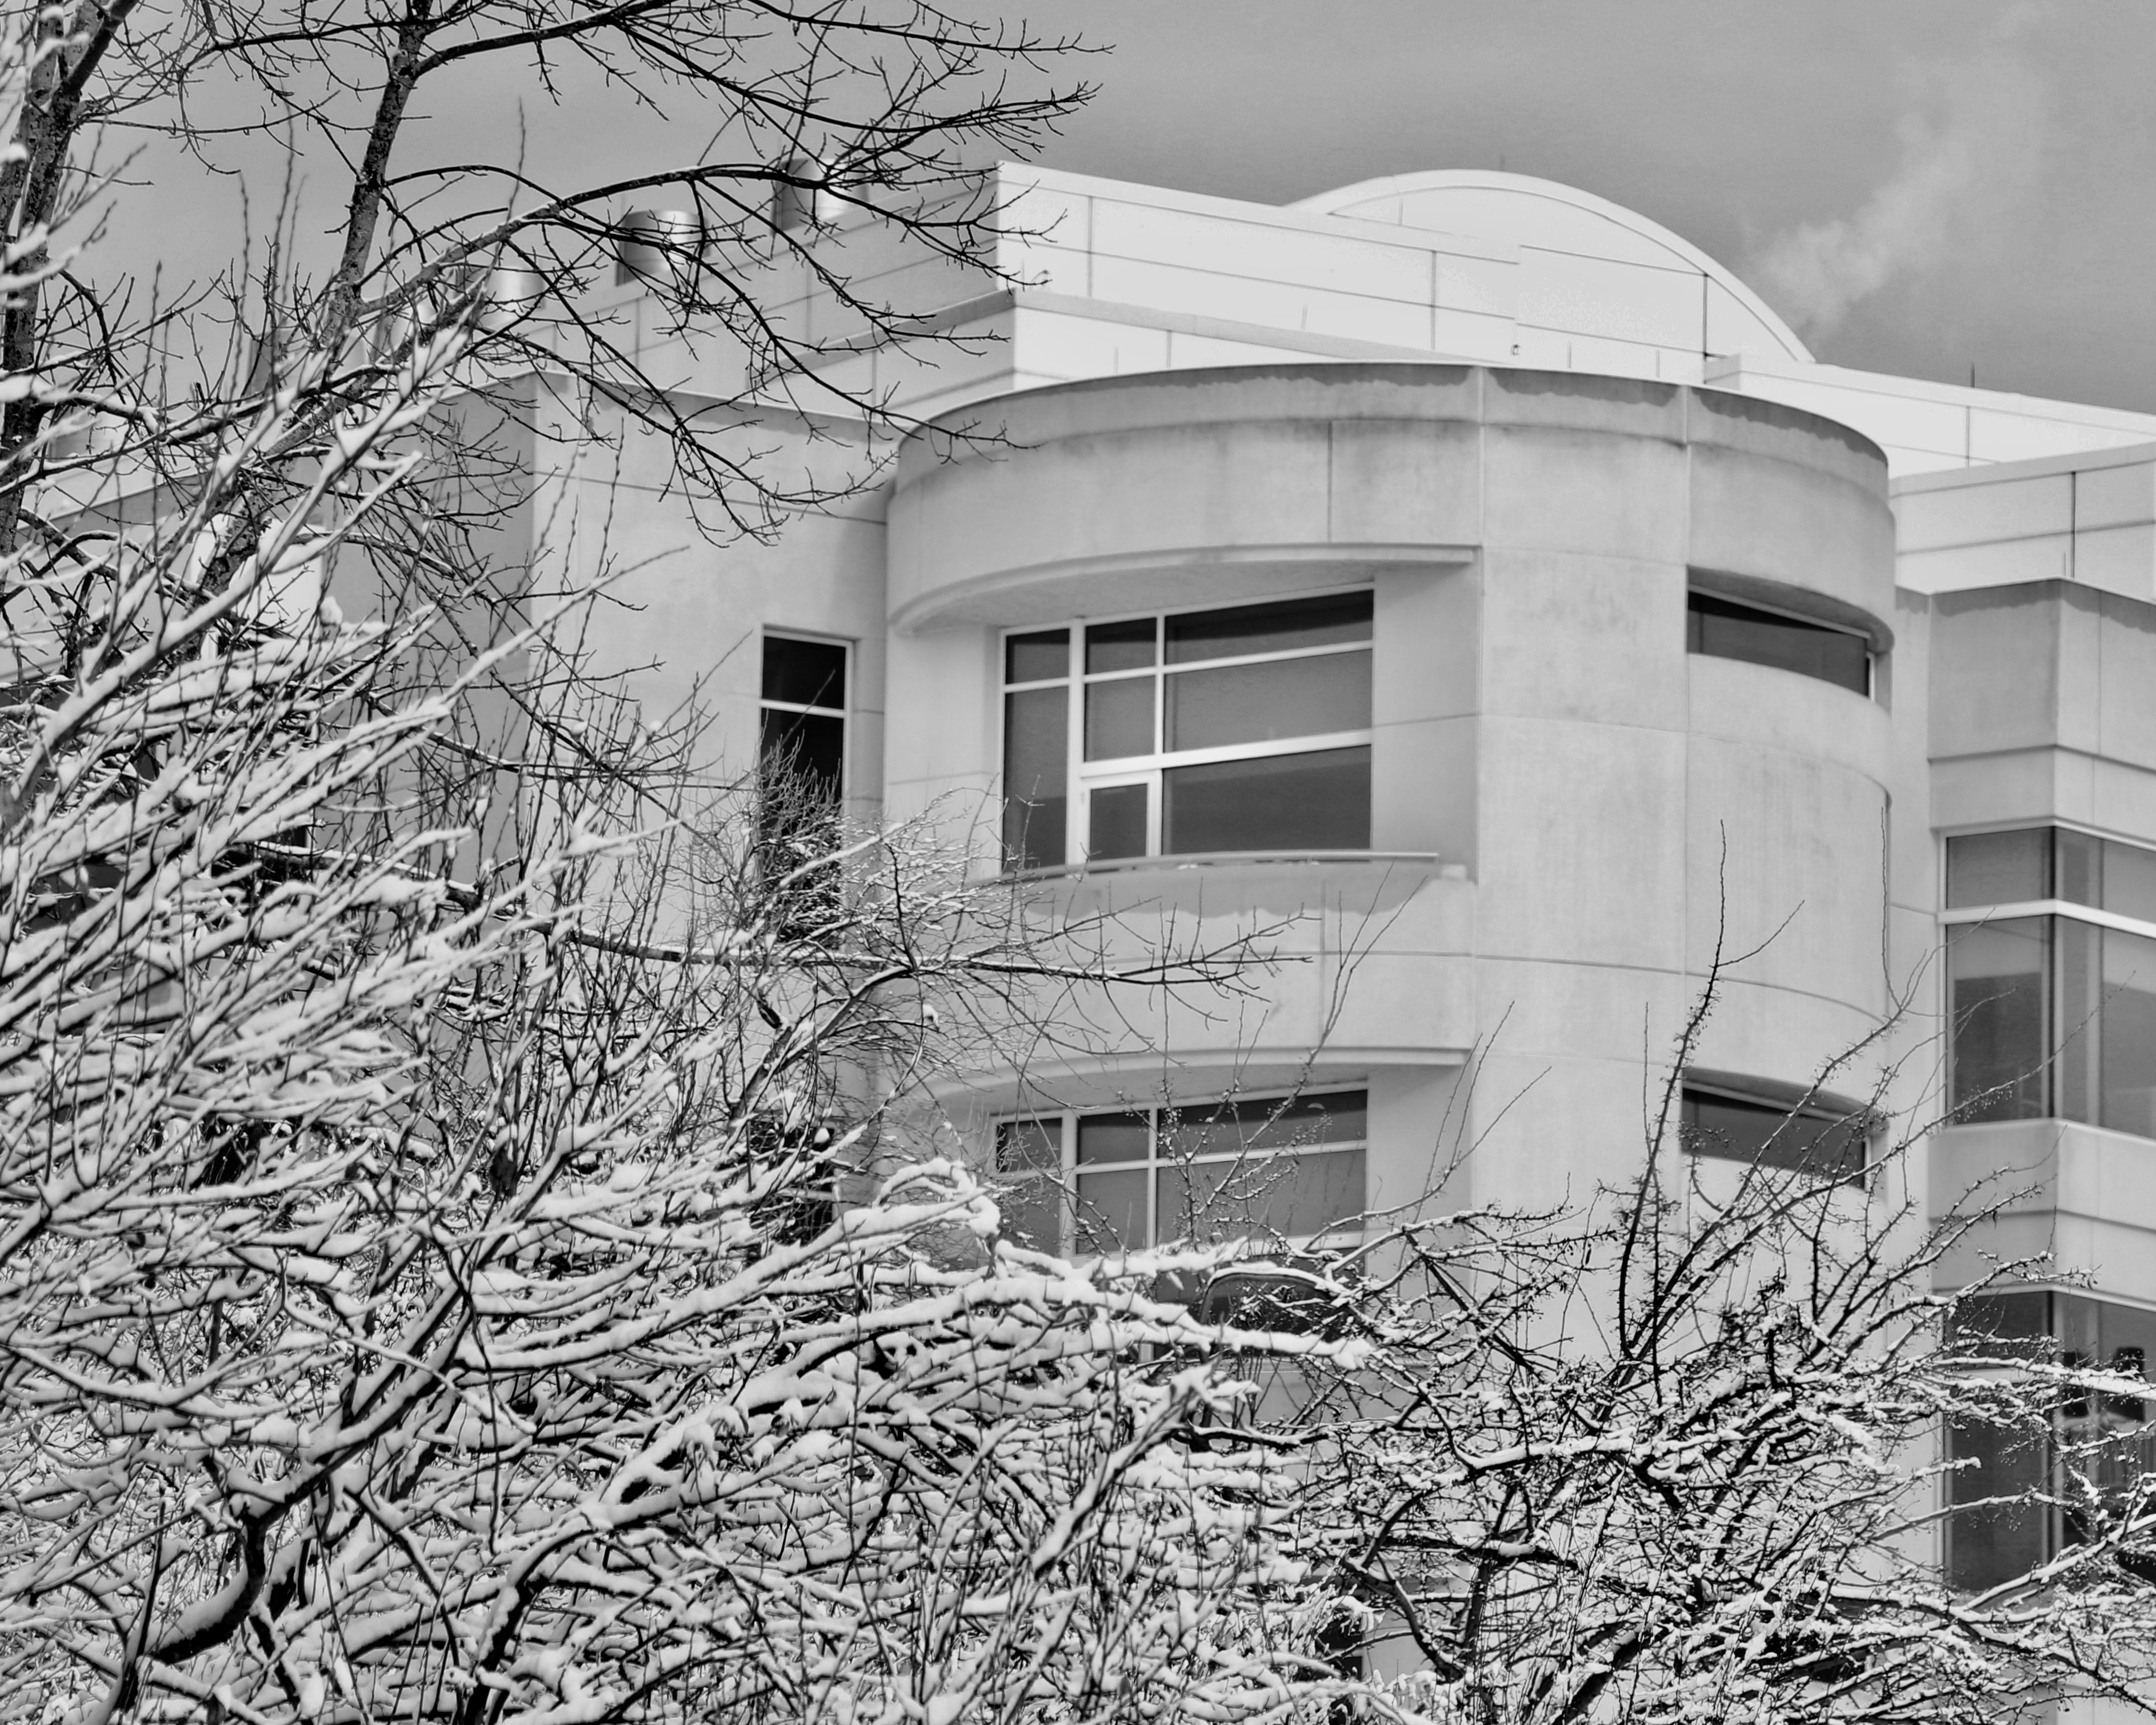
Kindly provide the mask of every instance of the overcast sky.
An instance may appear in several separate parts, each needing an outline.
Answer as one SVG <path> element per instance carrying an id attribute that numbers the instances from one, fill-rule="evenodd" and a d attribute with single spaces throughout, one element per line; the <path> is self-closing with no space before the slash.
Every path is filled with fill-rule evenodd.
<path id="1" fill-rule="evenodd" d="M 1979 0 L 1055 0 L 1025 14 L 1116 45 L 1097 66 L 1104 92 L 1045 157 L 1053 166 L 1274 203 L 1363 178 L 1421 168 L 1498 166 L 1574 184 L 1652 216 L 1740 272 L 1800 328 L 1822 358 L 1895 372 L 2004 388 L 2156 411 L 2156 6 L 2079 0 L 2008 5 Z"/>
<path id="2" fill-rule="evenodd" d="M 1746 276 L 1830 360 L 1896 372 L 2156 411 L 2156 5 L 2107 0 L 1041 0 L 1003 11 L 1113 49 L 1081 66 L 1103 92 L 1045 152 L 1052 167 L 1276 203 L 1375 176 L 1425 168 L 1497 166 L 1576 184 L 1662 221 Z M 263 170 L 211 185 L 177 162 L 146 156 L 109 253 L 136 268 L 160 258 L 182 278 L 213 269 L 242 184 L 259 213 L 276 199 L 278 174 Z M 596 121 L 572 100 L 562 110 L 525 110 L 531 153 L 594 178 L 647 169 L 703 129 L 680 114 L 672 136 Z M 513 157 L 519 117 L 512 94 L 484 86 L 437 102 L 430 143 L 449 162 L 467 146 Z M 336 175 L 316 173 L 313 195 L 332 191 Z"/>

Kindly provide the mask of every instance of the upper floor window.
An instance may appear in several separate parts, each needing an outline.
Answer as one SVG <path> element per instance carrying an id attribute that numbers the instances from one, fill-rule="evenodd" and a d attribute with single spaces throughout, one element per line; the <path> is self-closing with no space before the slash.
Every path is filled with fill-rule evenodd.
<path id="1" fill-rule="evenodd" d="M 1946 847 L 1946 926 L 1950 1105 L 1960 1122 L 2058 1117 L 2156 1138 L 2156 850 L 2048 825 L 1948 838 Z"/>
<path id="2" fill-rule="evenodd" d="M 760 687 L 759 775 L 767 809 L 803 815 L 812 810 L 835 809 L 844 793 L 849 654 L 844 644 L 767 633 L 763 639 Z"/>
<path id="3" fill-rule="evenodd" d="M 999 1123 L 996 1136 L 997 1172 L 1009 1181 L 1003 1206 L 1014 1235 L 1040 1249 L 1079 1255 L 1109 1255 L 1176 1240 L 1259 1236 L 1299 1243 L 1356 1227 L 1366 1206 L 1367 1093 L 1356 1090 L 1272 1098 L 1243 1097 L 1191 1108 L 1042 1113 Z"/>
<path id="4" fill-rule="evenodd" d="M 1694 589 L 1687 595 L 1687 646 L 1689 652 L 1771 666 L 1819 679 L 1865 696 L 1871 694 L 1871 655 L 1870 643 L 1864 635 L 1773 609 L 1741 603 Z"/>
<path id="5" fill-rule="evenodd" d="M 1372 596 L 1368 589 L 1217 609 L 1158 614 L 1008 635 L 1004 639 L 1004 846 L 1006 867 L 1016 870 L 1157 855 L 1303 853 L 1363 850 L 1369 845 Z"/>

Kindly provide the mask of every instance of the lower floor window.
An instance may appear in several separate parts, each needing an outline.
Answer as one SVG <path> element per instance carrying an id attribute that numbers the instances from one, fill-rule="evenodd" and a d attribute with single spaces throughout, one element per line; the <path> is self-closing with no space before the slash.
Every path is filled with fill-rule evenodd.
<path id="1" fill-rule="evenodd" d="M 1358 1089 L 1282 1097 L 1245 1097 L 1183 1107 L 1041 1113 L 998 1124 L 996 1166 L 1004 1182 L 1003 1211 L 1013 1235 L 1033 1247 L 1078 1256 L 1109 1255 L 1178 1240 L 1251 1238 L 1298 1243 L 1358 1229 L 1366 1203 L 1367 1094 Z"/>
<path id="2" fill-rule="evenodd" d="M 2069 1389 L 2061 1394 L 2048 1437 L 1968 1421 L 1956 1421 L 1947 1432 L 1948 1460 L 1963 1464 L 1950 1473 L 1946 1571 L 1952 1586 L 1973 1591 L 2013 1582 L 2087 1537 L 2093 1518 L 2127 1502 L 2156 1466 L 2156 1430 L 2149 1399 L 2129 1394 L 2092 1394 Z M 2156 1339 L 2156 1313 L 2078 1295 L 2030 1291 L 1969 1299 L 1956 1316 L 1957 1336 L 2008 1362 L 2018 1358 L 2143 1378 Z"/>
<path id="3" fill-rule="evenodd" d="M 1866 1168 L 1870 1121 L 1865 1110 L 1848 1105 L 1833 1105 L 1821 1096 L 1781 1105 L 1732 1090 L 1687 1083 L 1681 1091 L 1681 1140 L 1688 1153 L 1800 1172 L 1843 1183 L 1861 1183 Z"/>

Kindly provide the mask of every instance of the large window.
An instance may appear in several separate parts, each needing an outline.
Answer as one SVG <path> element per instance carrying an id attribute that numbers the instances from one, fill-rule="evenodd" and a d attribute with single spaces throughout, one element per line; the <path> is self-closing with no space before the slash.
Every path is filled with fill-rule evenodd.
<path id="1" fill-rule="evenodd" d="M 1824 680 L 1860 694 L 1870 694 L 1872 657 L 1866 637 L 1790 614 L 1694 590 L 1687 597 L 1687 647 L 1691 652 L 1774 667 Z"/>
<path id="2" fill-rule="evenodd" d="M 2089 1515 L 2125 1497 L 2140 1477 L 2156 1469 L 2156 1432 L 2150 1401 L 2138 1395 L 2067 1394 L 2061 1395 L 2048 1442 L 1975 1421 L 1957 1421 L 1948 1431 L 1948 1459 L 1964 1464 L 1951 1473 L 1947 1567 L 1951 1584 L 1970 1590 L 2018 1579 L 2084 1536 Z M 1969 1299 L 1957 1315 L 1957 1337 L 2012 1369 L 2015 1362 L 2056 1361 L 2070 1368 L 2099 1368 L 2141 1378 L 2156 1343 L 2156 1313 L 2066 1292 L 2030 1291 Z M 2046 1489 L 2053 1502 L 1998 1501 L 2038 1488 Z"/>
<path id="3" fill-rule="evenodd" d="M 1951 1106 L 1961 1122 L 2057 1117 L 2156 1138 L 2156 851 L 2066 829 L 2041 827 L 1954 837 L 1947 841 L 1946 937 Z"/>
<path id="4" fill-rule="evenodd" d="M 1005 1180 L 1004 1210 L 1015 1235 L 1040 1248 L 1081 1256 L 1112 1254 L 1178 1240 L 1256 1237 L 1298 1243 L 1358 1226 L 1365 1205 L 1367 1097 L 1360 1090 L 1270 1098 L 1243 1097 L 1187 1108 L 1041 1113 L 999 1123 L 995 1140 L 998 1172 Z"/>
<path id="5" fill-rule="evenodd" d="M 1013 870 L 1161 855 L 1320 853 L 1369 845 L 1372 593 L 1358 590 L 1288 601 L 1147 616 L 1009 634 L 1004 639 L 1004 861 Z"/>

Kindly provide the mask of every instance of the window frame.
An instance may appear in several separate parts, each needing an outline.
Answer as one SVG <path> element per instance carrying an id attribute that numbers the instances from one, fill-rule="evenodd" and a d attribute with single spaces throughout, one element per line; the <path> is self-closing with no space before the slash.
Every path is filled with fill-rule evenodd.
<path id="1" fill-rule="evenodd" d="M 1091 1264 L 1159 1245 L 1159 1191 L 1163 1171 L 1184 1168 L 1258 1163 L 1290 1157 L 1322 1157 L 1359 1151 L 1364 1158 L 1363 1189 L 1356 1229 L 1332 1225 L 1310 1235 L 1282 1236 L 1287 1246 L 1300 1247 L 1362 1235 L 1358 1221 L 1368 1205 L 1369 1086 L 1366 1082 L 1277 1092 L 1243 1093 L 1178 1103 L 1016 1110 L 993 1116 L 988 1134 L 990 1178 L 1004 1190 L 1045 1183 L 1055 1190 L 1057 1236 L 1052 1251 Z M 1214 1153 L 1178 1154 L 1168 1149 L 1172 1127 L 1163 1126 L 1164 1117 L 1201 1124 L 1213 1111 L 1229 1106 L 1274 1104 L 1284 1109 L 1298 1103 L 1351 1096 L 1362 1100 L 1363 1129 L 1359 1136 L 1312 1145 L 1286 1144 L 1255 1150 L 1243 1143 Z M 1085 1174 L 1142 1171 L 1145 1193 L 1145 1240 L 1111 1252 L 1080 1251 L 1080 1178 Z M 1147 1144 L 1144 1158 L 1081 1163 L 1078 1158 L 1081 1121 L 1142 1114 L 1147 1119 Z M 1001 1153 L 1007 1128 L 1053 1122 L 1057 1126 L 1057 1158 L 1055 1168 L 1004 1168 Z"/>
<path id="2" fill-rule="evenodd" d="M 834 806 L 842 808 L 852 793 L 854 728 L 851 723 L 857 644 L 850 639 L 806 630 L 764 626 L 758 632 L 757 762 L 759 773 L 763 767 L 763 715 L 768 711 L 835 718 L 840 722 L 839 773 Z M 792 641 L 838 649 L 842 655 L 844 667 L 839 707 L 772 700 L 762 694 L 764 666 L 770 641 Z"/>
<path id="3" fill-rule="evenodd" d="M 1684 1154 L 1696 1161 L 1724 1162 L 1796 1175 L 1868 1191 L 1876 1163 L 1871 1150 L 1881 1125 L 1876 1108 L 1805 1086 L 1691 1068 L 1680 1076 L 1678 1090 L 1680 1143 Z M 1856 1166 L 1840 1171 L 1809 1168 L 1801 1162 L 1741 1154 L 1735 1151 L 1697 1147 L 1699 1127 L 1687 1116 L 1686 1104 L 1695 1096 L 1736 1104 L 1778 1116 L 1783 1121 L 1768 1136 L 1778 1137 L 1785 1129 L 1802 1135 L 1808 1125 L 1816 1129 L 1813 1139 L 1834 1128 L 1850 1131 L 1860 1148 Z"/>
<path id="4" fill-rule="evenodd" d="M 1008 768 L 1009 696 L 1021 692 L 1060 688 L 1065 691 L 1065 840 L 1063 860 L 1014 870 L 1007 850 L 1003 860 L 1004 872 L 1051 872 L 1099 866 L 1132 865 L 1161 860 L 1250 855 L 1366 855 L 1368 845 L 1332 850 L 1294 846 L 1228 852 L 1165 851 L 1166 776 L 1182 768 L 1374 747 L 1375 722 L 1347 730 L 1191 749 L 1168 748 L 1168 680 L 1177 675 L 1361 653 L 1375 663 L 1374 583 L 1361 582 L 1238 598 L 1231 602 L 1106 613 L 1005 627 L 996 633 L 997 722 L 994 755 L 999 789 Z M 1167 627 L 1172 619 L 1215 612 L 1368 593 L 1373 600 L 1372 629 L 1369 639 L 1169 663 Z M 1086 745 L 1087 693 L 1096 685 L 1147 680 L 1152 690 L 1152 747 L 1145 752 L 1088 759 Z M 1091 793 L 1131 783 L 1148 787 L 1145 850 L 1138 855 L 1091 855 Z M 1154 624 L 1151 664 L 1091 673 L 1086 669 L 1086 639 L 1088 629 L 1142 620 Z M 1060 677 L 1009 680 L 1010 639 L 1065 630 L 1065 664 Z"/>
<path id="5" fill-rule="evenodd" d="M 1797 608 L 1742 597 L 1688 579 L 1686 593 L 1686 649 L 1687 657 L 1711 657 L 1799 675 L 1875 702 L 1879 697 L 1881 649 L 1865 630 L 1810 614 Z M 1828 677 L 1763 660 L 1707 650 L 1692 645 L 1693 600 L 1701 599 L 1740 612 L 1750 612 L 1766 618 L 1784 619 L 1810 630 L 1843 636 L 1861 643 L 1864 649 L 1865 678 L 1861 691 Z"/>
<path id="6" fill-rule="evenodd" d="M 2004 1125 L 2030 1119 L 2065 1121 L 2139 1137 L 2127 1128 L 2061 1113 L 2060 1063 L 2066 1055 L 2061 1020 L 2059 922 L 2068 922 L 2156 942 L 2156 920 L 2143 919 L 2058 896 L 2056 832 L 2062 830 L 2156 855 L 2156 845 L 2125 838 L 2071 820 L 2044 819 L 1969 825 L 1940 832 L 1936 862 L 1937 919 L 1941 932 L 1941 1021 L 1947 1028 L 1948 1126 Z M 1955 1053 L 1958 1029 L 1953 999 L 1953 930 L 2041 919 L 2045 922 L 2041 1052 L 2037 1070 L 2041 1085 L 2041 1113 L 1959 1121 Z M 2046 833 L 2045 865 L 2049 896 L 1948 907 L 1948 848 L 1955 839 L 2033 830 Z M 2074 1036 L 2102 1035 L 2099 1014 L 2076 1025 Z M 2102 1112 L 2099 1099 L 2092 1113 Z"/>

